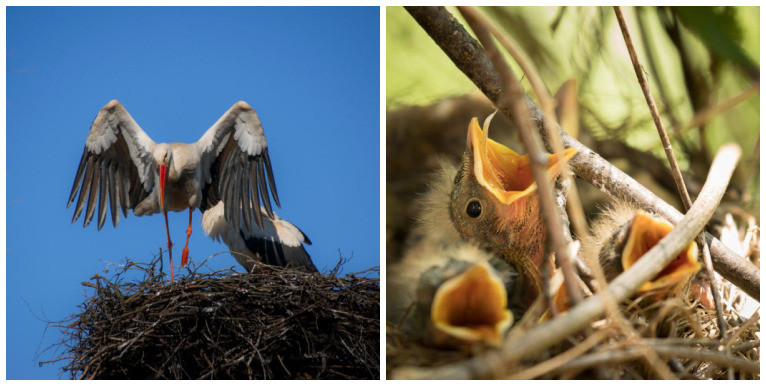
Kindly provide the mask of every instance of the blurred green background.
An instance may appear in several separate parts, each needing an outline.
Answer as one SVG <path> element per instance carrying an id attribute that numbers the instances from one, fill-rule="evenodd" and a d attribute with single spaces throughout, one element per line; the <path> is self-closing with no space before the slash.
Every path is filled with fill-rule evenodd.
<path id="1" fill-rule="evenodd" d="M 759 200 L 759 129 L 760 23 L 758 7 L 624 7 L 623 11 L 640 59 L 650 81 L 650 86 L 686 178 L 703 182 L 713 154 L 723 143 L 736 142 L 743 148 L 743 156 L 733 182 L 735 195 L 728 197 L 758 218 Z M 612 7 L 481 7 L 481 11 L 518 43 L 535 65 L 552 95 L 567 80 L 576 79 L 580 134 L 599 140 L 618 140 L 633 148 L 650 152 L 664 162 L 665 155 L 632 66 Z M 402 7 L 386 7 L 386 101 L 389 112 L 411 105 L 429 105 L 445 98 L 476 92 L 476 87 L 456 67 Z M 738 95 L 742 100 L 698 125 L 687 127 L 695 115 L 719 107 Z M 517 76 L 522 77 L 522 71 L 508 58 Z M 522 84 L 532 96 L 528 80 L 522 78 Z M 447 9 L 462 22 L 458 12 L 452 8 Z"/>

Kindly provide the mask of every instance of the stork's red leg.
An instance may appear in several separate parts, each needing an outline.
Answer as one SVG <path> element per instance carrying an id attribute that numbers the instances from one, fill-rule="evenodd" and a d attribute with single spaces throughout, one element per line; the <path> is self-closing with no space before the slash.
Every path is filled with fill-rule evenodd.
<path id="1" fill-rule="evenodd" d="M 192 233 L 192 220 L 193 208 L 189 207 L 189 225 L 186 232 L 187 235 L 186 240 L 185 246 L 182 253 L 182 267 L 186 266 L 188 262 L 188 244 L 190 236 Z"/>
<path id="2" fill-rule="evenodd" d="M 165 217 L 166 230 L 168 249 L 170 263 L 171 281 L 174 281 L 173 260 L 172 259 L 172 243 L 169 234 L 169 229 L 167 216 L 167 212 L 163 210 L 164 219 Z"/>

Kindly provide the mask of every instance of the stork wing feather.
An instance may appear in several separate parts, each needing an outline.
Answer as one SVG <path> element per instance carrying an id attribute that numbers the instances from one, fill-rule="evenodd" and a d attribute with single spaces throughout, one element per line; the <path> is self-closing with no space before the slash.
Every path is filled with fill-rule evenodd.
<path id="1" fill-rule="evenodd" d="M 262 204 L 268 217 L 274 217 L 269 195 L 270 191 L 276 205 L 280 206 L 268 151 L 267 144 L 262 125 L 255 111 L 247 103 L 240 101 L 233 105 L 201 138 L 196 144 L 200 154 L 204 196 L 201 210 L 205 211 L 220 199 L 225 203 L 225 220 L 237 229 L 249 234 L 253 229 L 252 224 L 253 220 L 262 230 L 264 225 L 260 208 Z"/>
<path id="2" fill-rule="evenodd" d="M 127 217 L 129 209 L 133 208 L 148 195 L 154 184 L 154 163 L 150 154 L 156 145 L 147 134 L 143 131 L 119 102 L 113 99 L 100 110 L 92 124 L 77 171 L 67 205 L 68 208 L 77 197 L 73 222 L 77 221 L 86 205 L 87 198 L 87 206 L 83 227 L 88 226 L 96 212 L 96 200 L 98 199 L 98 211 L 97 221 L 99 231 L 105 222 L 107 209 L 110 209 L 113 226 L 117 226 L 119 219 L 118 206 L 122 209 L 123 215 Z"/>

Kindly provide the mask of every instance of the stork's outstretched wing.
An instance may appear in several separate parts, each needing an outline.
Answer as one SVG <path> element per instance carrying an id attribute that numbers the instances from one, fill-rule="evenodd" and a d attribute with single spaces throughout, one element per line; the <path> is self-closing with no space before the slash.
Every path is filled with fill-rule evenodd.
<path id="1" fill-rule="evenodd" d="M 226 243 L 235 258 L 246 270 L 250 271 L 258 263 L 262 263 L 279 266 L 288 266 L 302 268 L 310 272 L 316 272 L 317 270 L 303 245 L 312 243 L 307 236 L 293 224 L 274 215 L 273 219 L 265 216 L 261 229 L 254 227 L 251 233 L 247 233 L 234 227 L 224 219 L 225 204 L 220 201 L 218 203 L 204 212 L 202 218 L 202 225 L 205 232 L 209 237 Z M 265 208 L 259 208 L 265 212 Z"/>
<path id="2" fill-rule="evenodd" d="M 225 220 L 235 228 L 247 234 L 252 233 L 254 221 L 261 230 L 264 225 L 260 208 L 262 203 L 269 218 L 274 217 L 269 195 L 269 189 L 277 207 L 279 202 L 268 152 L 267 144 L 262 125 L 253 108 L 243 101 L 239 101 L 230 108 L 195 144 L 198 148 L 201 158 L 201 166 L 203 185 L 203 201 L 200 208 L 203 212 L 221 200 L 225 203 Z"/>
<path id="3" fill-rule="evenodd" d="M 67 206 L 69 208 L 77 195 L 77 203 L 72 223 L 79 218 L 87 200 L 87 208 L 84 220 L 84 227 L 88 225 L 94 216 L 97 197 L 99 201 L 98 210 L 98 230 L 102 227 L 106 217 L 106 203 L 109 202 L 113 225 L 116 227 L 119 221 L 118 206 L 122 211 L 124 216 L 148 195 L 154 183 L 156 165 L 154 165 L 151 154 L 156 144 L 151 139 L 138 125 L 118 101 L 112 100 L 100 110 L 92 124 L 74 181 Z"/>

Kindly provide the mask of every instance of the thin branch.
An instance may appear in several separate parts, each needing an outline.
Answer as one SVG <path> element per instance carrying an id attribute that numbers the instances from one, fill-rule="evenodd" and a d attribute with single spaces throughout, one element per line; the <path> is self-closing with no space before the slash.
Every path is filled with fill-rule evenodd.
<path id="1" fill-rule="evenodd" d="M 760 346 L 760 339 L 756 339 L 756 340 L 749 341 L 736 346 L 733 346 L 731 349 L 732 352 L 738 352 L 750 350 L 754 348 L 759 348 Z"/>
<path id="2" fill-rule="evenodd" d="M 670 101 L 670 94 L 660 76 L 657 49 L 650 38 L 646 24 L 647 12 L 641 7 L 636 7 L 636 19 L 641 36 L 642 43 L 649 61 L 649 68 L 654 76 L 655 82 L 658 88 L 660 99 L 664 105 L 666 114 L 670 120 L 670 124 L 673 129 L 672 137 L 677 140 L 680 146 L 685 154 L 692 154 L 692 150 L 682 137 L 679 131 L 680 122 L 675 113 Z"/>
<path id="3" fill-rule="evenodd" d="M 547 232 L 558 262 L 563 272 L 566 286 L 572 300 L 576 303 L 583 298 L 577 283 L 567 245 L 567 241 L 562 232 L 563 223 L 558 214 L 553 191 L 553 184 L 550 180 L 546 171 L 548 160 L 538 135 L 529 119 L 528 107 L 524 101 L 525 94 L 518 80 L 506 63 L 493 41 L 488 29 L 484 27 L 479 14 L 471 7 L 457 7 L 460 11 L 480 41 L 492 62 L 495 69 L 500 76 L 502 89 L 506 91 L 495 104 L 516 126 L 519 130 L 519 135 L 529 155 L 534 179 L 537 184 L 537 188 L 541 212 L 547 228 Z"/>
<path id="4" fill-rule="evenodd" d="M 743 331 L 747 331 L 752 325 L 756 323 L 760 320 L 758 312 L 755 312 L 743 325 L 739 326 L 738 330 L 727 339 L 721 344 L 725 348 L 729 348 L 736 339 Z"/>
<path id="5" fill-rule="evenodd" d="M 730 109 L 742 102 L 746 100 L 753 95 L 759 93 L 760 83 L 756 82 L 740 93 L 725 101 L 717 105 L 709 106 L 695 114 L 690 121 L 687 122 L 676 130 L 676 136 L 691 128 L 702 125 L 717 115 Z"/>
<path id="6" fill-rule="evenodd" d="M 643 69 L 640 63 L 628 29 L 621 11 L 619 7 L 615 6 L 613 8 L 617 18 L 632 64 L 651 114 L 656 127 L 670 165 L 671 171 L 683 203 L 687 211 L 692 202 L 687 190 L 682 176 L 668 136 L 661 119 L 652 95 Z"/>
<path id="7" fill-rule="evenodd" d="M 556 129 L 559 125 L 556 118 L 555 107 L 556 102 L 546 86 L 535 65 L 527 56 L 514 39 L 504 33 L 487 18 L 473 8 L 464 7 L 460 9 L 471 13 L 474 18 L 485 28 L 490 31 L 501 44 L 512 56 L 528 79 L 532 88 L 540 103 L 543 113 L 544 124 L 548 132 L 554 154 L 564 150 L 562 139 Z M 563 181 L 571 186 L 567 199 L 567 206 L 571 214 L 572 224 L 577 237 L 584 237 L 587 233 L 587 226 L 583 209 L 568 163 L 563 163 L 561 173 Z"/>
<path id="8" fill-rule="evenodd" d="M 626 23 L 620 7 L 614 6 L 613 8 L 634 68 L 639 83 L 666 153 L 672 175 L 676 183 L 676 187 L 686 211 L 691 207 L 692 201 L 685 184 L 668 136 L 651 93 L 650 88 L 635 48 Z M 719 339 L 726 339 L 726 329 L 718 284 L 715 274 L 708 246 L 701 234 L 697 241 L 702 251 L 703 259 L 715 305 L 719 330 Z"/>
<path id="9" fill-rule="evenodd" d="M 442 7 L 405 7 L 408 11 L 435 42 L 467 77 L 493 102 L 499 101 L 501 89 L 499 77 L 476 40 L 471 37 L 454 17 Z M 677 223 L 683 215 L 639 183 L 578 141 L 562 131 L 561 135 L 565 147 L 577 149 L 577 153 L 570 161 L 570 165 L 577 176 L 590 183 L 603 192 L 618 199 L 634 203 L 641 208 L 658 214 L 673 223 Z M 731 250 L 715 237 L 706 233 L 715 269 L 724 277 L 756 300 L 760 298 L 760 271 L 748 261 Z M 547 132 L 542 125 L 542 114 L 534 102 L 527 98 L 532 118 L 538 122 L 539 130 L 544 142 L 548 140 Z"/>
<path id="10" fill-rule="evenodd" d="M 430 379 L 434 378 L 453 379 L 468 379 L 485 378 L 523 359 L 557 343 L 574 333 L 583 329 L 605 312 L 604 292 L 617 301 L 623 301 L 631 295 L 647 280 L 655 276 L 701 231 L 712 215 L 718 205 L 742 152 L 736 145 L 730 144 L 722 147 L 718 152 L 711 166 L 709 175 L 696 202 L 674 229 L 632 266 L 612 281 L 605 291 L 579 303 L 566 314 L 542 324 L 513 339 L 506 340 L 501 348 L 500 352 L 489 352 L 483 356 L 473 357 L 460 362 L 433 368 L 402 368 L 394 373 L 394 377 Z"/>

